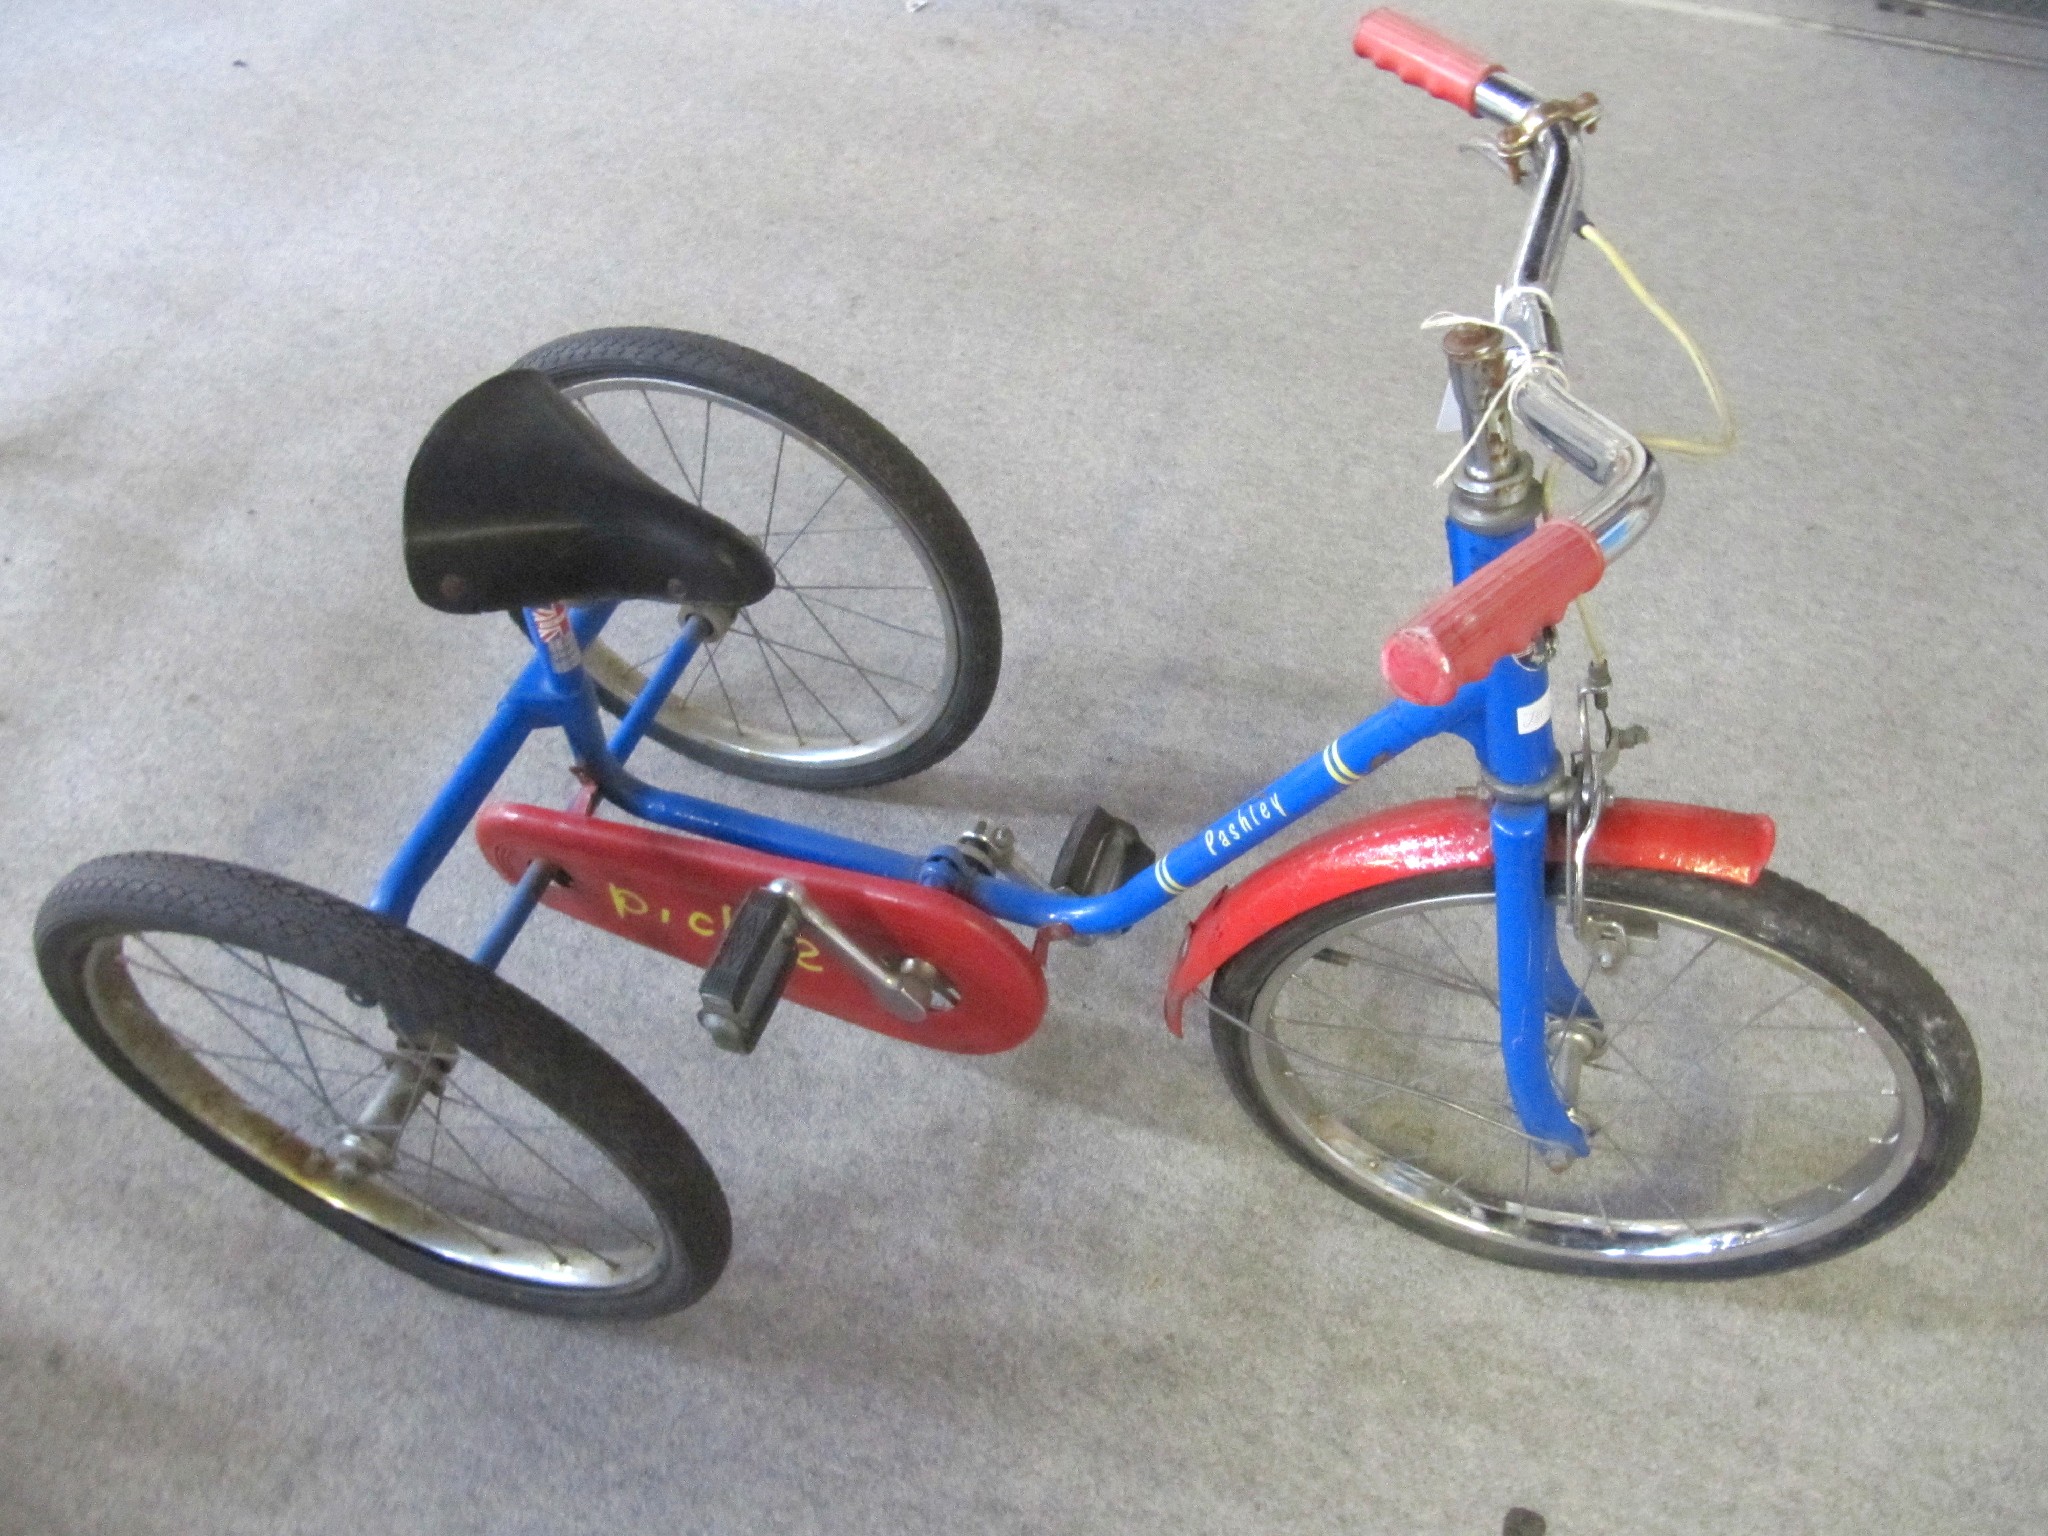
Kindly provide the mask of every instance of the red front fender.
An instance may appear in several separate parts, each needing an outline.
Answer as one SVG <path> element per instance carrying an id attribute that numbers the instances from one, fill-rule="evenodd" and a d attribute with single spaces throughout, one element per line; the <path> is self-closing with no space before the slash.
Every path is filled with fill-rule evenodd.
<path id="1" fill-rule="evenodd" d="M 1413 875 L 1490 866 L 1492 855 L 1487 804 L 1474 799 L 1443 799 L 1393 807 L 1327 832 L 1264 866 L 1239 885 L 1222 890 L 1196 920 L 1168 984 L 1165 1008 L 1169 1029 L 1180 1035 L 1185 1001 L 1213 972 L 1260 936 L 1301 913 L 1341 896 Z M 1658 801 L 1622 799 L 1613 803 L 1601 818 L 1588 851 L 1589 864 L 1692 873 L 1741 884 L 1754 884 L 1767 864 L 1776 830 L 1768 817 Z"/>

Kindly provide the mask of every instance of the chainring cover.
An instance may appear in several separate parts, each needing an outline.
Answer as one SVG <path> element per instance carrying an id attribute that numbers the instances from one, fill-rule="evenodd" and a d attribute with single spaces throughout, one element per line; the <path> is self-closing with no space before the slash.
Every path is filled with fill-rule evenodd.
<path id="1" fill-rule="evenodd" d="M 699 837 L 523 804 L 485 807 L 476 820 L 476 838 L 488 862 L 507 881 L 517 881 L 531 861 L 542 860 L 563 872 L 542 898 L 548 907 L 701 968 L 707 966 L 733 916 L 750 893 L 778 877 L 795 879 L 818 906 L 866 950 L 890 962 L 908 955 L 931 962 L 959 996 L 951 1007 L 933 1010 L 922 1023 L 908 1024 L 886 1011 L 852 971 L 806 936 L 784 994 L 790 1001 L 911 1043 L 957 1053 L 982 1054 L 1011 1049 L 1033 1034 L 1047 1005 L 1046 981 L 1028 949 L 994 920 L 956 895 L 918 885 L 754 851 Z"/>

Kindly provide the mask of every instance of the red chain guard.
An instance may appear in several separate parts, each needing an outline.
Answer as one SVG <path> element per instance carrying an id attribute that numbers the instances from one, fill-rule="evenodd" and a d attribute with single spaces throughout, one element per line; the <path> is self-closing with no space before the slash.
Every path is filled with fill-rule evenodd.
<path id="1" fill-rule="evenodd" d="M 527 805 L 501 804 L 484 808 L 476 822 L 476 838 L 487 860 L 507 881 L 516 881 L 534 859 L 564 870 L 569 884 L 550 884 L 544 904 L 575 918 L 702 968 L 708 965 L 731 915 L 752 891 L 780 876 L 797 879 L 814 902 L 858 942 L 883 955 L 920 957 L 933 963 L 959 993 L 958 1003 L 912 1026 L 887 1013 L 852 972 L 805 937 L 784 995 L 791 1001 L 918 1045 L 959 1053 L 992 1053 L 1016 1047 L 1035 1031 L 1047 1003 L 1045 980 L 1028 949 L 987 915 L 952 894 L 904 882 L 765 854 L 710 840 Z"/>

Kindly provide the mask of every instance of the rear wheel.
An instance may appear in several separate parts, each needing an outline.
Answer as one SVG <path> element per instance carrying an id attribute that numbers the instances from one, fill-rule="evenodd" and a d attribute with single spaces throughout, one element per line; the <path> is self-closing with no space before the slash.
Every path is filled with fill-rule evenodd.
<path id="1" fill-rule="evenodd" d="M 754 780 L 819 789 L 879 784 L 926 768 L 956 749 L 979 723 L 992 697 L 1000 666 L 1000 624 L 994 587 L 973 534 L 935 478 L 904 446 L 858 407 L 791 366 L 717 338 L 651 327 L 586 332 L 542 346 L 519 361 L 546 374 L 642 471 L 756 539 L 777 567 L 777 587 L 695 660 L 653 722 L 650 737 L 699 761 Z M 604 705 L 622 713 L 676 635 L 674 605 L 624 603 L 585 657 Z"/>
<path id="2" fill-rule="evenodd" d="M 1503 1262 L 1587 1274 L 1713 1278 L 1788 1268 L 1850 1249 L 1897 1225 L 1932 1198 L 1963 1160 L 1977 1124 L 1980 1074 L 1970 1037 L 1947 996 L 1910 956 L 1859 917 L 1769 872 L 1752 888 L 1664 872 L 1592 871 L 1587 888 L 1593 913 L 1626 926 L 1632 953 L 1609 974 L 1567 937 L 1565 957 L 1587 1006 L 1549 1020 L 1555 1062 L 1575 1028 L 1585 1057 L 1573 1106 L 1589 1129 L 1591 1154 L 1553 1170 L 1515 1120 L 1500 1065 L 1491 870 L 1472 870 L 1400 880 L 1317 907 L 1259 939 L 1220 970 L 1212 990 L 1212 1038 L 1227 1079 L 1252 1115 L 1298 1160 L 1352 1198 L 1435 1239 Z"/>
<path id="3" fill-rule="evenodd" d="M 356 1245 L 432 1283 L 468 1296 L 540 1313 L 621 1317 L 659 1314 L 692 1303 L 716 1281 L 730 1250 L 730 1218 L 715 1176 L 684 1130 L 634 1078 L 577 1031 L 510 984 L 412 931 L 324 893 L 240 866 L 165 854 L 127 854 L 96 860 L 66 877 L 44 902 L 35 931 L 39 963 L 51 995 L 84 1042 L 141 1098 L 231 1167 Z"/>

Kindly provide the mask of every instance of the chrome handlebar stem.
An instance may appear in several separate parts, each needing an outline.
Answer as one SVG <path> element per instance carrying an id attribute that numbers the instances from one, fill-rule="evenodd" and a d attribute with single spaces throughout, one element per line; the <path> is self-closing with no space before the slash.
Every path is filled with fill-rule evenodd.
<path id="1" fill-rule="evenodd" d="M 1548 376 L 1538 373 L 1514 394 L 1514 415 L 1571 467 L 1601 488 L 1593 500 L 1571 516 L 1593 535 L 1607 561 L 1612 562 L 1645 532 L 1660 508 L 1664 489 L 1663 471 L 1647 448 L 1632 434 L 1580 402 Z"/>
<path id="2" fill-rule="evenodd" d="M 1538 368 L 1511 394 L 1513 415 L 1570 467 L 1596 484 L 1600 493 L 1573 517 L 1592 533 L 1609 562 L 1620 556 L 1648 527 L 1660 508 L 1663 492 L 1662 470 L 1638 438 L 1570 395 L 1558 374 Z M 1535 356 L 1561 357 L 1562 348 L 1555 317 L 1545 297 L 1554 289 L 1565 244 L 1581 223 L 1577 128 L 1551 120 L 1536 133 L 1529 147 L 1539 161 L 1532 207 L 1517 251 L 1512 278 L 1495 318 Z M 1474 103 L 1480 114 L 1513 129 L 1541 111 L 1544 103 L 1534 92 L 1498 72 L 1475 88 Z"/>

